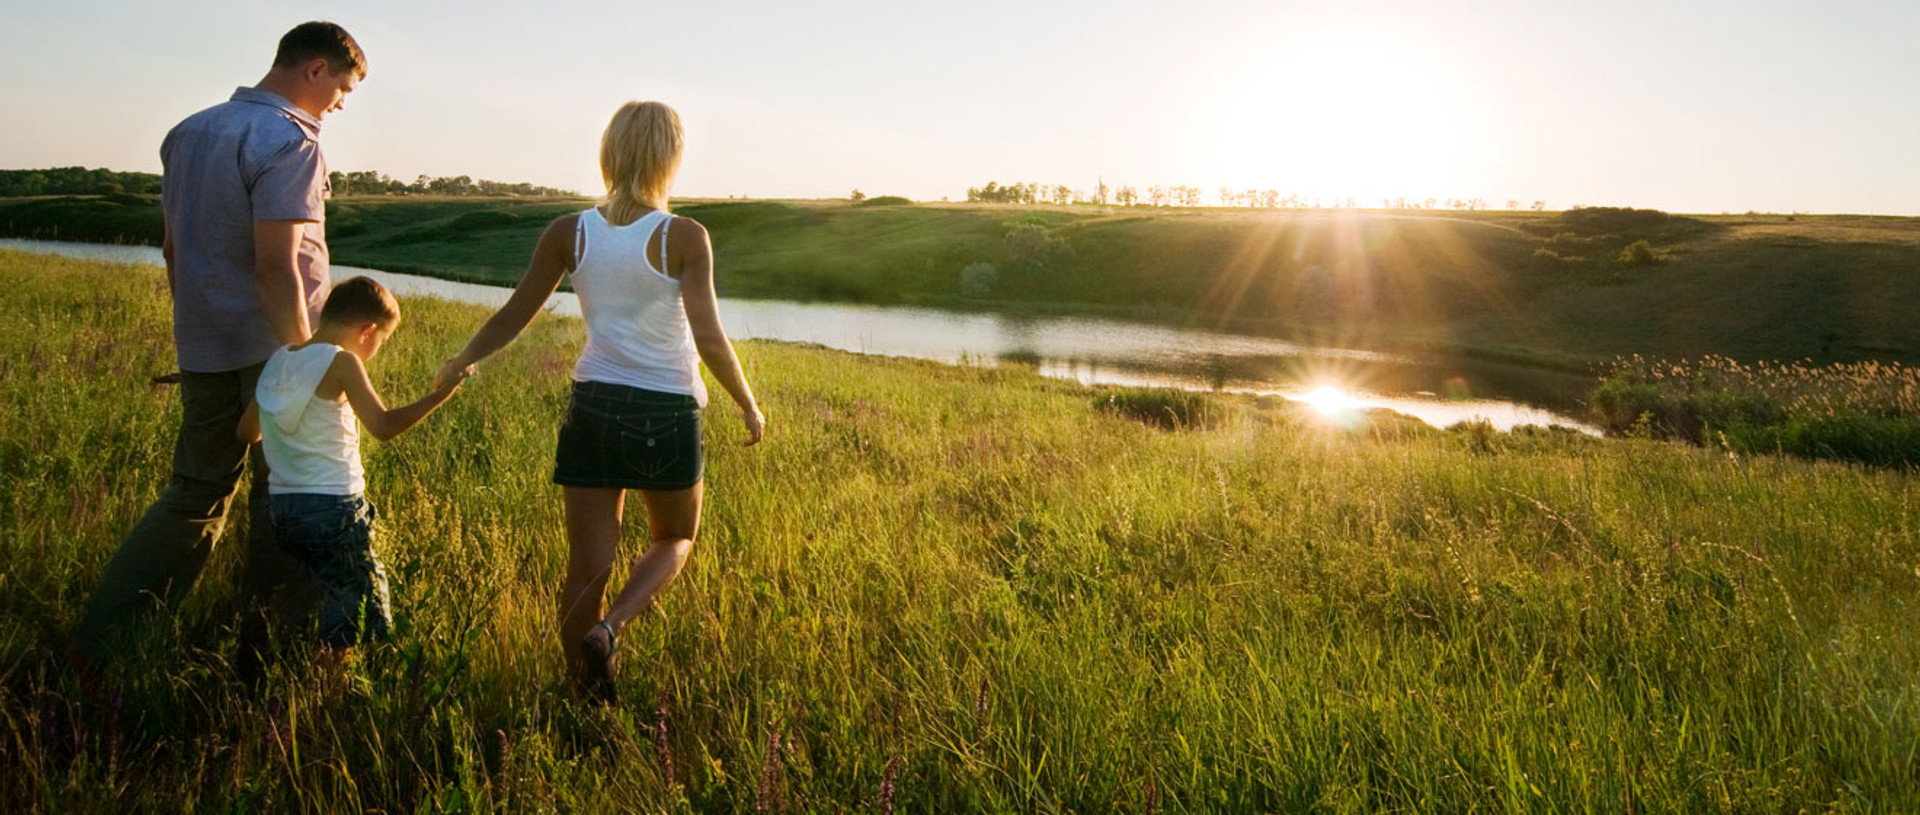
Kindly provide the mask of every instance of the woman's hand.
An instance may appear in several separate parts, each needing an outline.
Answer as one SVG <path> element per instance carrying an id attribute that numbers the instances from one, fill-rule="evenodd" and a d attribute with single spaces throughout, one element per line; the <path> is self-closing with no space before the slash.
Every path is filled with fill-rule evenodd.
<path id="1" fill-rule="evenodd" d="M 747 407 L 742 409 L 742 420 L 749 436 L 744 446 L 751 446 L 757 443 L 763 438 L 765 430 L 765 419 L 762 413 L 755 407 Z"/>
<path id="2" fill-rule="evenodd" d="M 456 388 L 467 379 L 475 375 L 476 371 L 473 365 L 466 363 L 459 355 L 447 360 L 436 374 L 432 388 L 435 393 Z"/>

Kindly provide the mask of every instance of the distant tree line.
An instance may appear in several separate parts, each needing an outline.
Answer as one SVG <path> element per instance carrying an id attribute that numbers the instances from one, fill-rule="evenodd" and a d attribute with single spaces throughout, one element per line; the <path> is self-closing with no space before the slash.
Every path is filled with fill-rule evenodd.
<path id="1" fill-rule="evenodd" d="M 1201 188 L 1183 185 L 1154 185 L 1142 190 L 1130 185 L 1111 187 L 1101 179 L 1092 191 L 1076 190 L 1066 186 L 1024 182 L 1003 185 L 994 180 L 967 190 L 967 201 L 975 203 L 1035 204 L 1047 203 L 1061 205 L 1077 204 L 1162 207 L 1198 207 L 1206 203 L 1226 207 L 1284 209 L 1355 209 L 1363 206 L 1358 199 L 1310 197 L 1273 189 L 1238 189 L 1221 186 L 1212 202 L 1204 202 Z M 1408 210 L 1486 210 L 1490 205 L 1483 198 L 1415 199 L 1399 197 L 1380 200 L 1380 208 Z M 1518 211 L 1523 205 L 1516 199 L 1508 199 L 1506 209 Z M 1536 212 L 1546 210 L 1546 201 L 1534 201 L 1529 208 Z"/>
<path id="2" fill-rule="evenodd" d="M 466 175 L 451 177 L 432 177 L 422 174 L 410 183 L 373 171 L 345 172 L 335 171 L 328 174 L 334 195 L 430 195 L 455 196 L 579 197 L 579 192 L 536 185 L 525 182 L 510 183 L 483 179 L 477 181 Z"/>
<path id="3" fill-rule="evenodd" d="M 1041 188 L 1037 184 L 1018 183 L 1002 186 L 996 181 L 990 181 L 982 187 L 969 188 L 967 192 L 967 201 L 971 203 L 1002 203 L 1029 204 L 1038 202 Z"/>
<path id="4" fill-rule="evenodd" d="M 108 195 L 126 193 L 158 193 L 160 189 L 160 175 L 140 172 L 121 172 L 100 168 L 91 169 L 76 166 L 31 170 L 0 170 L 0 197 L 55 195 Z"/>
<path id="5" fill-rule="evenodd" d="M 112 171 L 104 168 L 65 167 L 33 170 L 0 170 L 0 197 L 60 195 L 158 194 L 161 188 L 161 176 L 153 173 Z M 453 177 L 431 177 L 421 174 L 410 184 L 373 171 L 347 172 L 334 171 L 329 174 L 333 195 L 367 195 L 371 194 L 469 196 L 578 197 L 577 192 L 522 182 L 512 183 L 482 179 L 477 181 L 465 175 Z"/>

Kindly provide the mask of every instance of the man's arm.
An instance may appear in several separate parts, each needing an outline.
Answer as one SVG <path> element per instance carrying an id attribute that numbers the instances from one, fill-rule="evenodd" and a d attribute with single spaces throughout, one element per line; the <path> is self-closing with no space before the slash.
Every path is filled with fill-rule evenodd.
<path id="1" fill-rule="evenodd" d="M 164 210 L 162 214 L 163 228 L 163 237 L 162 252 L 169 294 L 172 295 L 175 290 L 176 281 L 174 247 L 174 240 L 170 222 L 165 219 Z"/>
<path id="2" fill-rule="evenodd" d="M 298 253 L 305 222 L 292 220 L 254 221 L 253 230 L 255 253 L 254 271 L 263 313 L 275 335 L 282 344 L 297 344 L 307 341 L 311 333 L 307 304 L 307 294 L 304 290 L 298 268 Z"/>

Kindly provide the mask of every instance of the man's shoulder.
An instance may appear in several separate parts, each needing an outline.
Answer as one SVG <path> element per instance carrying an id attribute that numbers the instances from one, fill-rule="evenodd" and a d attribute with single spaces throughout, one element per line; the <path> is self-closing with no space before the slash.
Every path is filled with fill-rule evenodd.
<path id="1" fill-rule="evenodd" d="M 230 113 L 226 110 L 233 102 L 223 102 L 198 111 L 184 118 L 168 131 L 162 145 L 180 144 L 187 139 L 203 138 L 220 128 L 221 123 L 228 121 Z"/>
<path id="2" fill-rule="evenodd" d="M 227 137 L 261 142 L 279 146 L 289 142 L 318 141 L 316 134 L 310 132 L 290 115 L 274 107 L 240 100 L 229 100 L 201 110 L 185 118 L 168 133 L 168 142 L 184 136 L 209 137 Z"/>

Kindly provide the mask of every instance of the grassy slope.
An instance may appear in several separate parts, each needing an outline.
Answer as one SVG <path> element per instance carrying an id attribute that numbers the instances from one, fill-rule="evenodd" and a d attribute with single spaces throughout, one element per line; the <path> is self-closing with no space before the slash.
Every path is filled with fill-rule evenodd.
<path id="1" fill-rule="evenodd" d="M 83 703 L 53 656 L 114 545 L 159 487 L 176 408 L 146 377 L 171 368 L 163 281 L 156 271 L 0 252 L 0 399 L 0 714 L 0 797 L 24 810 L 579 809 L 856 811 L 875 809 L 889 777 L 903 811 L 1771 811 L 1920 809 L 1920 628 L 1920 480 L 1909 474 L 1582 437 L 1457 435 L 1406 428 L 1346 433 L 1244 404 L 1212 427 L 1170 433 L 1090 410 L 1087 390 L 1015 371 L 953 368 L 753 342 L 740 352 L 774 424 L 766 447 L 745 450 L 723 404 L 710 412 L 709 512 L 688 573 L 624 640 L 626 705 L 598 712 L 567 700 L 547 619 L 565 560 L 558 499 L 545 476 L 579 323 L 544 318 L 422 429 L 366 452 L 384 554 L 397 577 L 401 638 L 344 693 L 325 696 L 298 662 L 281 665 L 258 690 L 233 678 L 230 545 L 172 625 L 151 628 L 93 705 Z M 390 398 L 409 399 L 485 314 L 471 307 L 410 300 L 406 325 L 372 369 Z"/>
<path id="2" fill-rule="evenodd" d="M 1665 356 L 1732 355 L 1746 360 L 1811 358 L 1819 362 L 1867 359 L 1920 363 L 1920 321 L 1909 319 L 1910 305 L 1920 301 L 1920 219 L 1855 216 L 1721 216 L 1702 219 L 1716 228 L 1673 244 L 1673 260 L 1659 267 L 1585 276 L 1593 279 L 1546 289 L 1530 303 L 1553 324 L 1587 323 L 1581 331 L 1563 331 L 1571 350 L 1586 355 L 1654 352 Z M 1498 325 L 1468 325 L 1468 334 L 1498 335 Z"/>
<path id="3" fill-rule="evenodd" d="M 1168 323 L 1221 326 L 1349 346 L 1437 346 L 1574 365 L 1634 353 L 1677 357 L 1716 353 L 1747 359 L 1880 360 L 1920 363 L 1920 324 L 1907 313 L 1920 298 L 1920 220 L 1850 216 L 1706 218 L 1700 228 L 1646 236 L 1670 259 L 1646 268 L 1614 263 L 1618 245 L 1638 234 L 1602 235 L 1577 266 L 1540 265 L 1532 254 L 1564 227 L 1558 216 L 1515 213 L 1424 215 L 926 205 L 858 208 L 839 202 L 695 201 L 678 209 L 711 227 L 721 263 L 719 286 L 729 296 L 1095 312 Z M 516 281 L 544 223 L 583 202 L 361 197 L 334 201 L 329 232 L 339 262 L 501 284 Z M 157 229 L 156 214 L 138 229 L 137 197 L 123 197 L 88 216 L 67 200 L 0 203 L 0 221 L 17 235 L 88 222 L 107 238 Z M 994 263 L 999 277 L 990 296 L 961 298 L 960 269 L 975 262 Z M 1022 248 L 1007 236 L 1026 223 L 1040 227 L 1045 246 Z"/>

